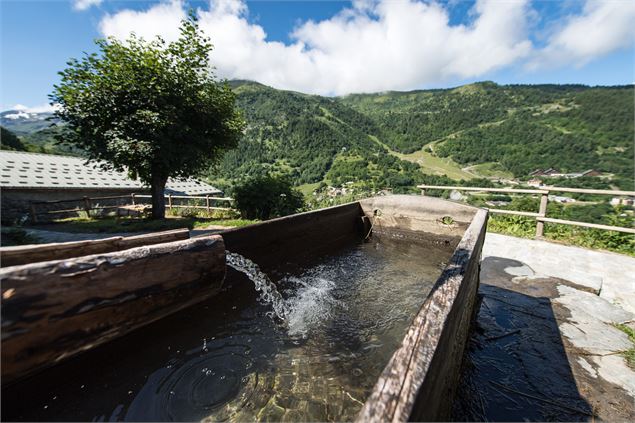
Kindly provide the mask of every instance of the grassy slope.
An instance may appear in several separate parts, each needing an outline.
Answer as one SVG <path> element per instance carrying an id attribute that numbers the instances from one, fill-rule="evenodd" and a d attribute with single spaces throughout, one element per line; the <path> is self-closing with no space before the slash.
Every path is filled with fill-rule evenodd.
<path id="1" fill-rule="evenodd" d="M 419 164 L 424 173 L 434 175 L 445 175 L 453 179 L 471 179 L 479 175 L 475 173 L 463 171 L 460 166 L 450 158 L 440 158 L 435 156 L 430 153 L 423 150 L 419 150 L 413 153 L 405 154 L 392 150 L 389 146 L 381 142 L 377 137 L 370 135 L 371 139 L 384 147 L 391 154 L 402 160 L 404 160 Z"/>

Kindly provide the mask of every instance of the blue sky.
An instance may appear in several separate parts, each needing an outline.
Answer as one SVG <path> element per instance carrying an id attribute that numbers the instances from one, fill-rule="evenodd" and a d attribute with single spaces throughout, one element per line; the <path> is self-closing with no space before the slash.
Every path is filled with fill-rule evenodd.
<path id="1" fill-rule="evenodd" d="M 68 59 L 94 50 L 93 39 L 107 35 L 124 39 L 131 29 L 147 37 L 158 33 L 169 39 L 173 38 L 183 13 L 191 6 L 199 11 L 202 26 L 217 47 L 211 58 L 222 77 L 252 79 L 280 88 L 327 95 L 377 91 L 448 87 L 481 80 L 492 80 L 499 83 L 579 83 L 591 85 L 631 84 L 634 80 L 635 2 L 579 0 L 557 1 L 478 1 L 421 2 L 416 0 L 342 1 L 259 1 L 243 2 L 236 0 L 139 2 L 135 1 L 75 0 L 28 1 L 2 0 L 0 4 L 1 52 L 0 109 L 5 110 L 17 104 L 31 108 L 45 105 L 58 73 Z"/>

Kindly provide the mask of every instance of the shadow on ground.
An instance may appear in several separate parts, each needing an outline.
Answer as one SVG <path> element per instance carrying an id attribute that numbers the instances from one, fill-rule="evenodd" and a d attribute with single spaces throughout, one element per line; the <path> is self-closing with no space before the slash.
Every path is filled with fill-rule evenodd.
<path id="1" fill-rule="evenodd" d="M 522 268 L 524 264 L 518 261 L 495 257 L 488 257 L 482 261 L 481 283 L 479 294 L 481 302 L 464 362 L 459 391 L 454 403 L 453 421 L 581 421 L 592 420 L 594 412 L 591 406 L 580 394 L 564 347 L 551 301 L 553 284 L 529 284 L 530 295 L 511 290 L 510 269 Z"/>

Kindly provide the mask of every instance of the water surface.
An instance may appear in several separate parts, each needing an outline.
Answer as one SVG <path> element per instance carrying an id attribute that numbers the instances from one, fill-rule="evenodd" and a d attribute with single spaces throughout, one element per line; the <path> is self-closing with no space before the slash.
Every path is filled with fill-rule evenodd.
<path id="1" fill-rule="evenodd" d="M 395 240 L 386 236 L 376 237 L 369 242 L 356 244 L 309 262 L 282 262 L 278 268 L 268 271 L 268 275 L 276 282 L 284 310 L 284 319 L 279 318 L 247 277 L 233 270 L 229 271 L 225 289 L 215 297 L 46 372 L 3 392 L 2 419 L 39 420 L 93 420 L 182 421 L 203 420 L 344 421 L 354 419 L 388 360 L 403 338 L 407 326 L 426 297 L 452 252 L 451 246 L 411 240 Z"/>

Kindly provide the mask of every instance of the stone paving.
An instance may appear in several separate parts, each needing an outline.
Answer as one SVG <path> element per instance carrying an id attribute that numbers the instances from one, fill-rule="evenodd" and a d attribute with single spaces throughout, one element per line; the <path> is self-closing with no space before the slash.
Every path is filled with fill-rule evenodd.
<path id="1" fill-rule="evenodd" d="M 488 233 L 486 237 L 481 266 L 481 305 L 477 315 L 476 328 L 471 337 L 454 417 L 458 420 L 538 420 L 587 421 L 597 419 L 616 421 L 635 421 L 635 371 L 627 365 L 622 351 L 635 347 L 626 334 L 615 327 L 617 323 L 635 326 L 635 258 L 622 255 Z"/>

